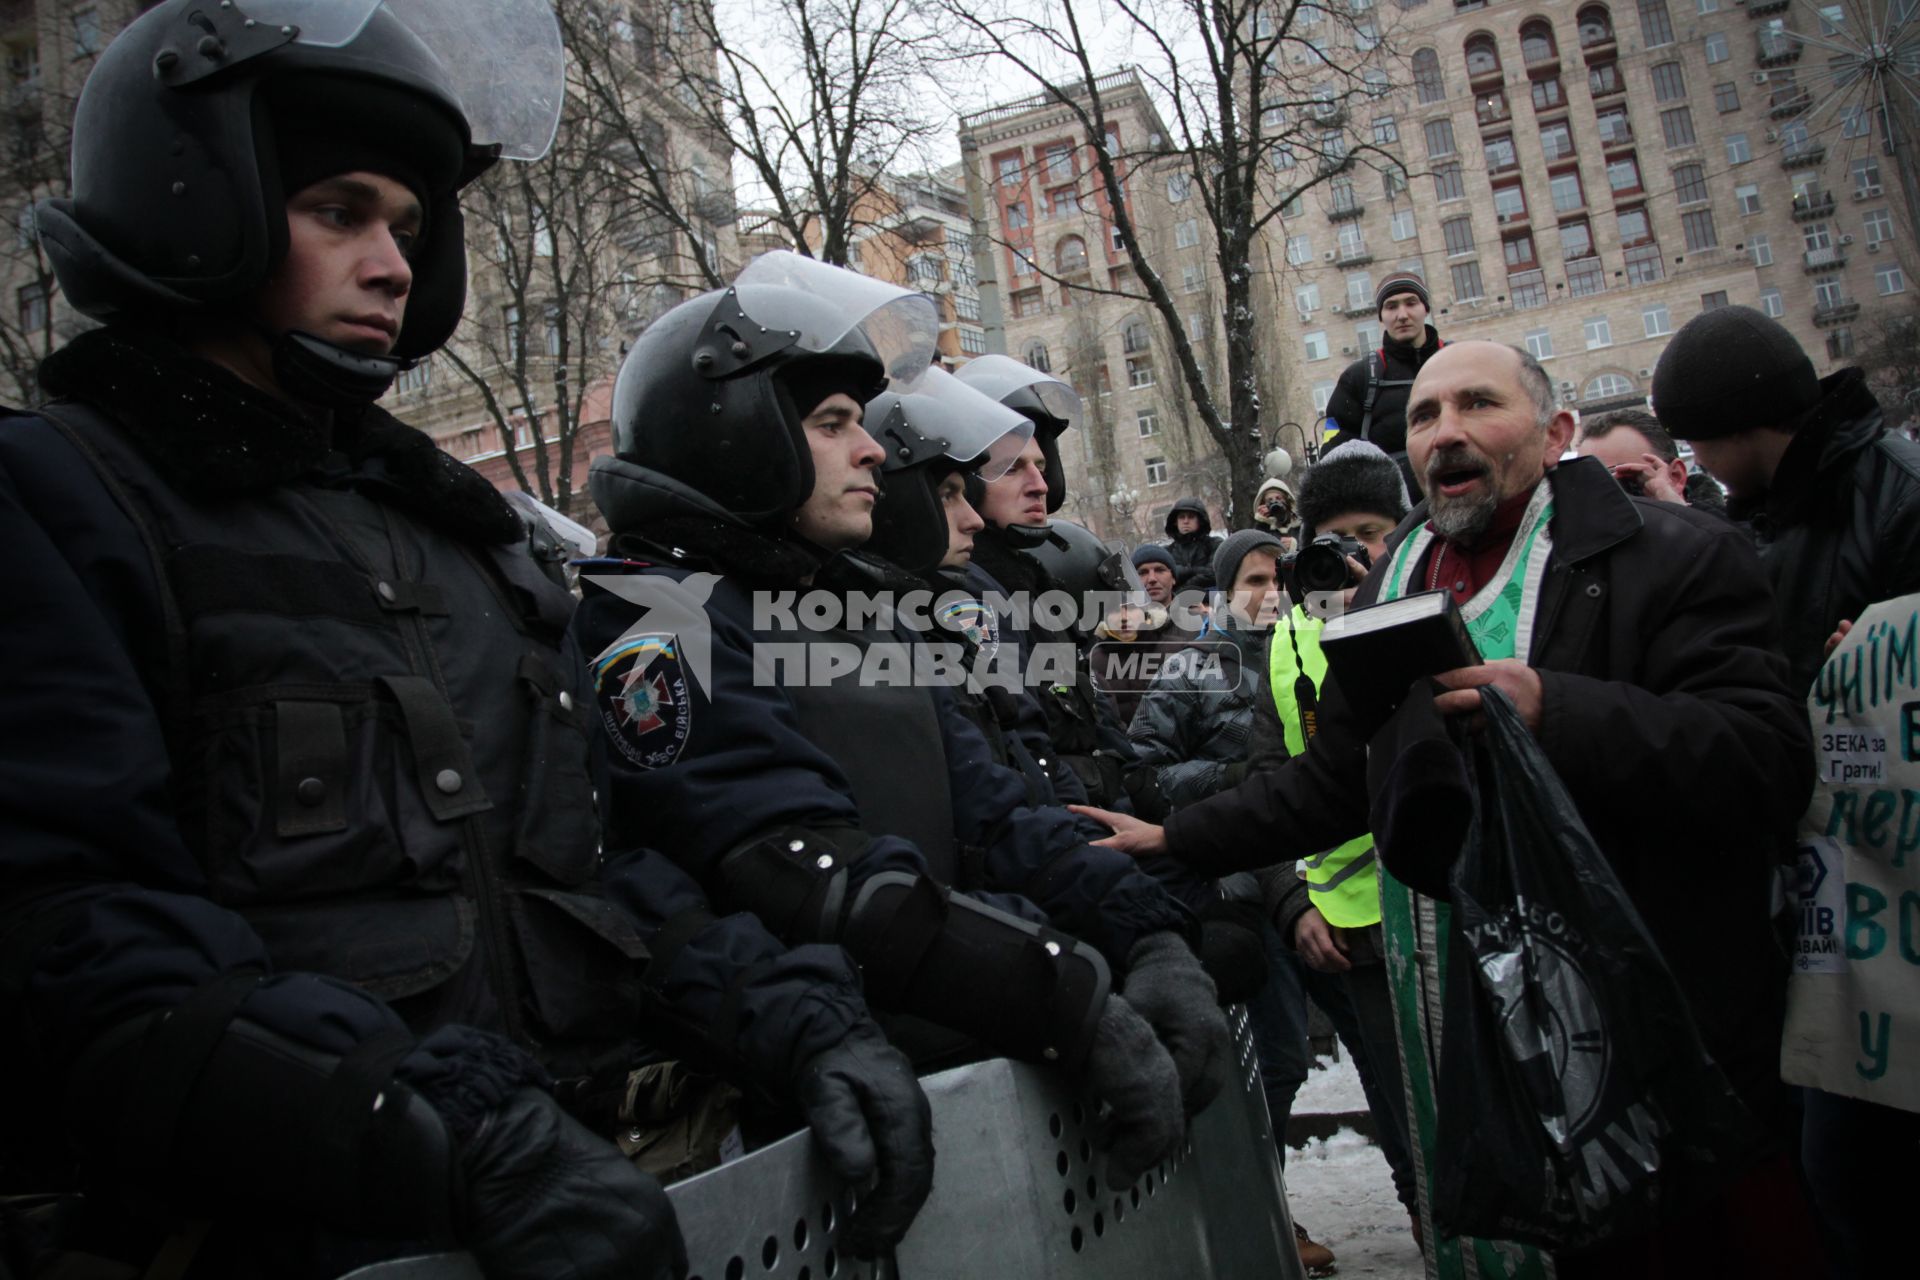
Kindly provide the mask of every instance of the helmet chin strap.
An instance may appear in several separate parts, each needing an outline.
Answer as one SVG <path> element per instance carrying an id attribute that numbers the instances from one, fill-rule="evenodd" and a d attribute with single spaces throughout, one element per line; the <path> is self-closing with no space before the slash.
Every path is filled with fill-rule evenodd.
<path id="1" fill-rule="evenodd" d="M 399 373 L 415 366 L 415 360 L 361 354 L 330 343 L 298 330 L 279 335 L 267 334 L 271 344 L 273 371 L 283 393 L 305 403 L 333 410 L 363 407 L 379 399 L 389 388 Z"/>

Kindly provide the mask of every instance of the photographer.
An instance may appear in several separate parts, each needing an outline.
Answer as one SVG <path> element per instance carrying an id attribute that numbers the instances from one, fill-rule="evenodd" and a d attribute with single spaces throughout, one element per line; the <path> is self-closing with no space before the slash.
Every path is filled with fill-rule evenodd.
<path id="1" fill-rule="evenodd" d="M 1269 477 L 1262 484 L 1255 498 L 1253 519 L 1256 524 L 1280 537 L 1284 543 L 1293 544 L 1298 523 L 1296 497 L 1291 487 L 1278 477 Z M 1298 546 L 1288 545 L 1285 549 L 1286 554 L 1291 554 Z"/>

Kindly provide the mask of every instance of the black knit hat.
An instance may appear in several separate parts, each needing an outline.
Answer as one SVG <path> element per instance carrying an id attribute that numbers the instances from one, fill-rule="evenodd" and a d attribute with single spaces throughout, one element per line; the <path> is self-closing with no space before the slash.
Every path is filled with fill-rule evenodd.
<path id="1" fill-rule="evenodd" d="M 1148 563 L 1159 563 L 1171 570 L 1178 570 L 1171 555 L 1163 545 L 1148 543 L 1136 548 L 1131 557 L 1131 562 L 1136 570 Z"/>
<path id="2" fill-rule="evenodd" d="M 1419 277 L 1405 273 L 1389 275 L 1376 290 L 1375 306 L 1377 319 L 1387 299 L 1395 295 L 1409 293 L 1416 295 L 1425 307 L 1431 308 L 1430 298 L 1426 285 Z"/>
<path id="3" fill-rule="evenodd" d="M 1776 321 L 1747 306 L 1725 306 L 1701 313 L 1675 334 L 1660 357 L 1652 379 L 1652 407 L 1662 426 L 1674 437 L 1687 440 L 1716 438 L 1757 426 L 1790 427 L 1820 402 L 1820 382 L 1812 363 L 1793 335 Z"/>
<path id="4" fill-rule="evenodd" d="M 1391 458 L 1371 442 L 1356 439 L 1334 449 L 1306 472 L 1299 485 L 1298 511 L 1304 527 L 1315 529 L 1336 516 L 1355 511 L 1384 515 L 1398 521 L 1408 513 L 1409 501 L 1401 470 Z"/>
<path id="5" fill-rule="evenodd" d="M 1284 549 L 1279 537 L 1263 529 L 1244 529 L 1231 534 L 1215 552 L 1212 563 L 1212 573 L 1216 585 L 1226 590 L 1231 590 L 1242 562 L 1248 553 L 1266 547 L 1278 556 Z"/>

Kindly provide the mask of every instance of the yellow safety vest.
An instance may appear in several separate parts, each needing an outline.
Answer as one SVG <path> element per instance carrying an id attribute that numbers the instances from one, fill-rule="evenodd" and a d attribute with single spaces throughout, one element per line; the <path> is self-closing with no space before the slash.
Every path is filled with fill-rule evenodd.
<path id="1" fill-rule="evenodd" d="M 1353 929 L 1378 924 L 1381 920 L 1374 844 L 1371 835 L 1363 835 L 1304 861 L 1302 877 L 1309 890 L 1311 902 L 1331 925 Z M 1327 664 L 1318 640 L 1324 624 L 1298 606 L 1278 624 L 1269 646 L 1271 691 L 1289 752 L 1297 756 L 1306 750 L 1307 736 L 1295 687 L 1302 670 L 1316 691 L 1323 685 Z"/>

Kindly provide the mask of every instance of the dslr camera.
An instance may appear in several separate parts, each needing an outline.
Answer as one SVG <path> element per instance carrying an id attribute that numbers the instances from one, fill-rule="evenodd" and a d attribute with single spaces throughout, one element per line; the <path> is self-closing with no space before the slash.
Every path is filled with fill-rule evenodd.
<path id="1" fill-rule="evenodd" d="M 1298 553 L 1293 566 L 1295 584 L 1302 593 L 1340 591 L 1359 582 L 1346 562 L 1350 557 L 1364 568 L 1371 568 L 1370 555 L 1358 540 L 1332 533 L 1317 535 L 1311 543 Z"/>

